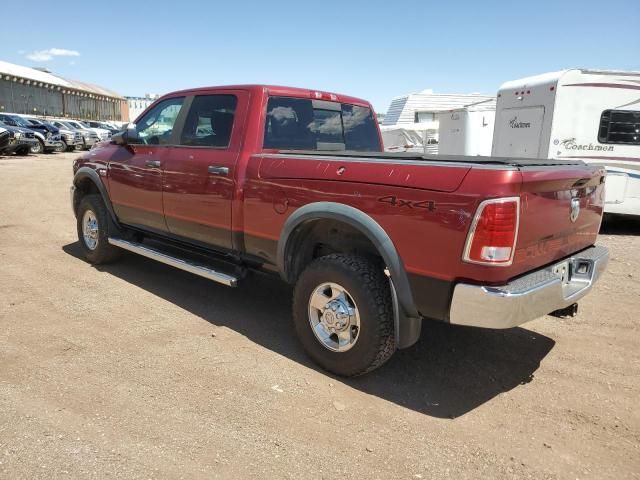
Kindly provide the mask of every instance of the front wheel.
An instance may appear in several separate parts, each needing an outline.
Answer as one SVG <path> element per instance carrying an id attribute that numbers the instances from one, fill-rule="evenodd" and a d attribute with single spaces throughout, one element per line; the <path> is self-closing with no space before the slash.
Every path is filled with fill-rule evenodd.
<path id="1" fill-rule="evenodd" d="M 94 194 L 84 196 L 81 200 L 76 213 L 77 221 L 77 231 L 81 247 L 86 258 L 91 264 L 101 264 L 108 263 L 117 259 L 121 255 L 121 250 L 108 243 L 109 233 L 109 229 L 116 229 L 112 222 L 109 218 L 109 214 L 100 195 Z"/>
<path id="2" fill-rule="evenodd" d="M 62 140 L 60 145 L 56 148 L 56 152 L 61 153 L 61 152 L 65 152 L 68 150 L 68 146 L 66 142 L 67 141 Z"/>
<path id="3" fill-rule="evenodd" d="M 309 356 L 324 369 L 342 376 L 358 376 L 373 370 L 385 363 L 395 351 L 393 312 L 389 282 L 384 274 L 382 264 L 362 257 L 340 254 L 334 254 L 314 260 L 300 275 L 294 291 L 293 318 L 295 329 L 298 337 Z"/>
<path id="4" fill-rule="evenodd" d="M 38 139 L 37 144 L 33 145 L 30 149 L 30 152 L 33 154 L 39 154 L 43 152 L 44 150 L 44 145 L 42 141 Z"/>

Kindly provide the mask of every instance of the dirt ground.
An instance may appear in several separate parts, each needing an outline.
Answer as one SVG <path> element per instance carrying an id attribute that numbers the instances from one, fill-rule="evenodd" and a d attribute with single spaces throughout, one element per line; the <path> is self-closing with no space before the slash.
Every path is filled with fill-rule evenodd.
<path id="1" fill-rule="evenodd" d="M 234 290 L 131 254 L 115 265 L 94 268 L 81 259 L 68 197 L 73 153 L 24 157 L 0 157 L 0 479 L 60 478 L 261 478 L 500 479 L 505 478 L 640 479 L 640 222 L 607 224 L 599 242 L 611 248 L 611 265 L 596 289 L 581 302 L 578 317 L 567 320 L 546 317 L 506 332 L 425 324 L 421 341 L 410 349 L 398 352 L 385 367 L 360 379 L 344 380 L 319 371 L 303 354 L 290 325 L 291 290 L 271 278 L 255 277 Z"/>

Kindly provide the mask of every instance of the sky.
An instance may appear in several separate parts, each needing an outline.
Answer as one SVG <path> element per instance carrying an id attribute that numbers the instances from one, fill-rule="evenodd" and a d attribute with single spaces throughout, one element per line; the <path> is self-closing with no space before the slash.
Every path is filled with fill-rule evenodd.
<path id="1" fill-rule="evenodd" d="M 352 95 L 370 100 L 378 112 L 384 113 L 393 97 L 430 88 L 437 93 L 472 93 L 495 94 L 502 82 L 540 73 L 575 67 L 629 70 L 640 70 L 640 1 L 612 0 L 500 2 L 484 1 L 352 1 L 346 0 L 249 2 L 237 0 L 126 2 L 118 0 L 72 1 L 57 0 L 53 9 L 45 2 L 3 2 L 0 32 L 0 60 L 22 65 L 45 67 L 62 76 L 100 85 L 127 96 L 167 92 L 196 86 L 259 83 L 294 86 Z M 12 18 L 30 19 L 26 21 L 5 21 Z"/>

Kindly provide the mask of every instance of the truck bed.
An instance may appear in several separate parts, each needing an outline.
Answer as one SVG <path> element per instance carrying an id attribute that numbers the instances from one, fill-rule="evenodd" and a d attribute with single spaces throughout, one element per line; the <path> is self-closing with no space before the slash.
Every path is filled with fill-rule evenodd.
<path id="1" fill-rule="evenodd" d="M 356 158 L 380 160 L 422 161 L 433 162 L 442 162 L 476 164 L 486 164 L 503 165 L 517 167 L 544 166 L 552 166 L 585 165 L 583 161 L 578 159 L 565 159 L 561 160 L 551 159 L 496 157 L 445 155 L 432 155 L 424 154 L 420 155 L 412 152 L 368 152 L 340 150 L 328 152 L 323 152 L 311 150 L 287 150 L 276 153 L 280 155 L 312 156 L 319 159 L 326 158 L 328 159 L 337 157 L 342 158 Z"/>

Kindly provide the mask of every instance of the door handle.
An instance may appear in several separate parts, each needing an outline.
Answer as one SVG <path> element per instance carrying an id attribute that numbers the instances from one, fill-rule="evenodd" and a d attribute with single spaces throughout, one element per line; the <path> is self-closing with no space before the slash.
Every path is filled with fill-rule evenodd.
<path id="1" fill-rule="evenodd" d="M 228 167 L 220 166 L 213 166 L 213 165 L 208 167 L 208 171 L 210 174 L 224 176 L 228 176 L 229 172 L 229 168 Z"/>
<path id="2" fill-rule="evenodd" d="M 160 168 L 161 164 L 161 162 L 157 160 L 148 160 L 144 163 L 147 167 L 156 168 Z"/>

